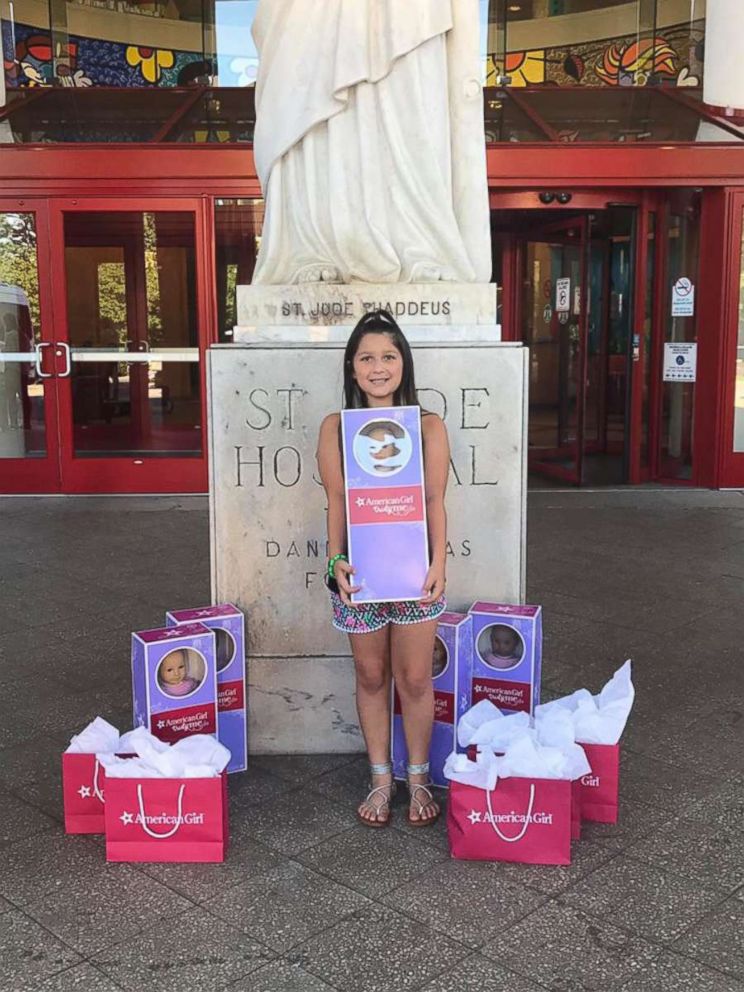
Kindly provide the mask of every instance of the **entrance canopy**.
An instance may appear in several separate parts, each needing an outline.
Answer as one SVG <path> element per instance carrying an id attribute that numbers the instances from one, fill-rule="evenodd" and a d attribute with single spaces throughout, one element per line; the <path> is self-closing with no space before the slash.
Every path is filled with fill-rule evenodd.
<path id="1" fill-rule="evenodd" d="M 252 144 L 255 119 L 253 88 L 219 88 L 194 86 L 186 88 L 76 88 L 34 87 L 8 91 L 8 102 L 0 111 L 0 144 L 91 143 Z M 700 89 L 661 87 L 542 87 L 485 89 L 486 137 L 490 144 L 519 143 L 644 143 L 705 144 L 738 143 L 744 140 L 744 128 L 709 112 L 703 104 Z"/>

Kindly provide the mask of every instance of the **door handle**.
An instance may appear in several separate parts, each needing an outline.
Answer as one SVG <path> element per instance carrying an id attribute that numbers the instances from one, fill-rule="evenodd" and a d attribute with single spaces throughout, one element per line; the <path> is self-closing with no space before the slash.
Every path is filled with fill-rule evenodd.
<path id="1" fill-rule="evenodd" d="M 65 342 L 59 342 L 55 344 L 55 356 L 60 357 L 64 356 L 66 360 L 66 368 L 59 374 L 59 378 L 66 378 L 70 376 L 71 372 L 71 350 L 69 345 Z"/>
<path id="2" fill-rule="evenodd" d="M 44 372 L 42 368 L 43 354 L 43 349 L 49 347 L 53 347 L 52 342 L 42 342 L 35 344 L 34 348 L 36 356 L 35 360 L 36 372 L 40 379 L 45 379 L 52 378 L 54 373 Z"/>

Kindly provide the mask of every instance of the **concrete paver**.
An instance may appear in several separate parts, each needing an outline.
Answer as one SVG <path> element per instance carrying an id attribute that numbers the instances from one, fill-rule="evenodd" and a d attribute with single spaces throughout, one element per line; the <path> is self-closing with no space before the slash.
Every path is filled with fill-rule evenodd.
<path id="1" fill-rule="evenodd" d="M 585 685 L 596 691 L 626 657 L 633 656 L 637 701 L 623 744 L 620 825 L 587 825 L 570 869 L 459 863 L 448 860 L 444 817 L 431 831 L 407 828 L 402 797 L 395 805 L 392 830 L 373 833 L 356 824 L 355 807 L 367 779 L 364 759 L 353 755 L 256 757 L 248 773 L 231 779 L 231 848 L 228 865 L 105 865 L 101 839 L 63 836 L 59 755 L 73 732 L 99 713 L 123 728 L 130 722 L 129 631 L 159 624 L 166 608 L 209 601 L 207 507 L 204 498 L 0 499 L 0 673 L 4 690 L 0 740 L 0 854 L 0 988 L 41 992 L 110 992 L 117 989 L 231 989 L 235 992 L 358 992 L 466 990 L 648 992 L 744 992 L 742 947 L 744 784 L 740 627 L 744 584 L 744 494 L 640 489 L 615 492 L 559 492 L 546 489 L 530 493 L 528 598 L 545 606 L 544 689 L 549 698 Z"/>

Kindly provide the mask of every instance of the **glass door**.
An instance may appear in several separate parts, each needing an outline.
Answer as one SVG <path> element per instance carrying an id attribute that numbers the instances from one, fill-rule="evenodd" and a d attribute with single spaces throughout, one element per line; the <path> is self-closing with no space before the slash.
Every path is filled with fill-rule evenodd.
<path id="1" fill-rule="evenodd" d="M 203 353 L 208 339 L 203 251 L 197 249 L 204 244 L 201 200 L 169 199 L 130 202 L 105 199 L 54 202 L 51 217 L 52 237 L 60 247 L 54 272 L 55 298 L 59 303 L 57 334 L 66 362 L 59 379 L 61 475 L 65 492 L 126 492 L 207 491 Z"/>
<path id="2" fill-rule="evenodd" d="M 701 205 L 701 192 L 693 189 L 673 189 L 668 194 L 665 231 L 665 284 L 662 297 L 665 312 L 661 324 L 663 335 L 662 368 L 658 383 L 659 405 L 657 409 L 658 427 L 658 476 L 665 481 L 691 484 L 694 480 L 693 462 L 694 458 L 693 429 L 695 415 L 698 309 L 696 297 L 699 293 L 699 260 Z M 679 372 L 675 367 L 675 360 L 680 365 Z"/>
<path id="3" fill-rule="evenodd" d="M 43 205 L 26 206 L 18 201 L 0 199 L 0 493 L 56 492 L 59 487 L 59 469 L 57 437 L 56 369 L 63 367 L 65 353 L 54 345 L 49 282 L 48 217 Z"/>
<path id="4" fill-rule="evenodd" d="M 529 469 L 534 472 L 580 485 L 582 476 L 586 403 L 587 355 L 587 273 L 588 259 L 587 216 L 579 216 L 572 219 L 543 225 L 525 237 L 524 250 L 522 317 L 522 339 L 530 349 L 529 446 Z"/>

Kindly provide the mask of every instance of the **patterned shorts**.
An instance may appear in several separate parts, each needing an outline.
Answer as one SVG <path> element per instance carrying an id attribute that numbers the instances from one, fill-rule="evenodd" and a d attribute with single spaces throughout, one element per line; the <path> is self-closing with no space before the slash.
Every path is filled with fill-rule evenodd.
<path id="1" fill-rule="evenodd" d="M 333 612 L 332 625 L 341 632 L 357 634 L 374 632 L 383 628 L 389 623 L 403 625 L 412 624 L 437 619 L 446 609 L 446 602 L 444 594 L 431 604 L 423 605 L 416 601 L 400 601 L 394 602 L 361 604 L 355 607 L 347 607 L 336 592 L 330 593 Z"/>

